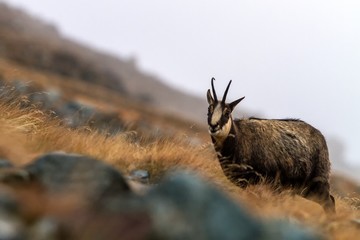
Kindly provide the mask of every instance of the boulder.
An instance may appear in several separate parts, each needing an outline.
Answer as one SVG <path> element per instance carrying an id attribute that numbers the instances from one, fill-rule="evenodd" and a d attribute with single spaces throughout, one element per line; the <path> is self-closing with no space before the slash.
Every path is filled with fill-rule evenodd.
<path id="1" fill-rule="evenodd" d="M 57 153 L 51 153 L 41 156 L 23 168 L 37 181 L 45 188 L 45 190 L 51 193 L 78 193 L 85 194 L 90 200 L 95 201 L 105 197 L 116 196 L 129 192 L 130 189 L 126 181 L 120 172 L 110 165 L 96 159 L 86 156 L 74 154 L 70 154 L 55 152 Z"/>
<path id="2" fill-rule="evenodd" d="M 249 239 L 268 240 L 278 239 L 289 240 L 315 240 L 319 238 L 307 230 L 302 229 L 289 223 L 269 222 L 264 222 L 252 216 L 250 212 L 246 210 L 228 198 L 225 194 L 196 177 L 188 174 L 178 174 L 168 178 L 156 187 L 153 188 L 146 197 L 148 209 L 153 222 L 155 239 L 220 239 L 230 239 L 245 240 Z"/>

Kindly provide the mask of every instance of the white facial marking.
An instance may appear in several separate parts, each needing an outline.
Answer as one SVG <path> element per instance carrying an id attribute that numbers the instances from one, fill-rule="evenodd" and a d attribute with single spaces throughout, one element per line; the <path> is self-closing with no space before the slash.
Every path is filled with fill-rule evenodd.
<path id="1" fill-rule="evenodd" d="M 214 133 L 210 132 L 211 135 L 216 139 L 217 143 L 222 143 L 228 137 L 231 127 L 231 118 L 229 118 L 228 122 L 220 129 Z"/>
<path id="2" fill-rule="evenodd" d="M 220 104 L 218 104 L 215 108 L 212 115 L 211 122 L 212 125 L 216 125 L 219 121 L 222 115 L 222 109 Z"/>

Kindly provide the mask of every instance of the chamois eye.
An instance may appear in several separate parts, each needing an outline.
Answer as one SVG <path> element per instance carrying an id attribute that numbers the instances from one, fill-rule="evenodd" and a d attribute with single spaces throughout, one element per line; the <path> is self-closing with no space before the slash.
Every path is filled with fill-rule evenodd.
<path id="1" fill-rule="evenodd" d="M 228 117 L 229 115 L 230 117 L 231 111 L 229 109 L 225 109 L 223 113 L 223 115 Z"/>

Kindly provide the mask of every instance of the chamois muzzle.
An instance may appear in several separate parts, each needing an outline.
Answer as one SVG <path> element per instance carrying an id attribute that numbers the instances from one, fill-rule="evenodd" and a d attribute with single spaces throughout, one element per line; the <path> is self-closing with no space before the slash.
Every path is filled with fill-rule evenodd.
<path id="1" fill-rule="evenodd" d="M 218 123 L 214 125 L 210 124 L 209 123 L 209 128 L 210 134 L 214 134 L 220 130 L 220 126 Z"/>

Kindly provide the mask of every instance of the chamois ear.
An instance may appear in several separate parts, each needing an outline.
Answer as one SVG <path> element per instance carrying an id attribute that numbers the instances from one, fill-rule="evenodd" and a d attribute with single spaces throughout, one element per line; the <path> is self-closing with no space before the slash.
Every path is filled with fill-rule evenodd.
<path id="1" fill-rule="evenodd" d="M 234 101 L 229 104 L 229 105 L 231 109 L 231 111 L 233 111 L 236 105 L 245 98 L 245 96 L 241 98 Z"/>
<path id="2" fill-rule="evenodd" d="M 214 100 L 211 94 L 210 89 L 208 89 L 207 94 L 207 100 L 209 104 L 209 105 L 214 103 Z"/>

